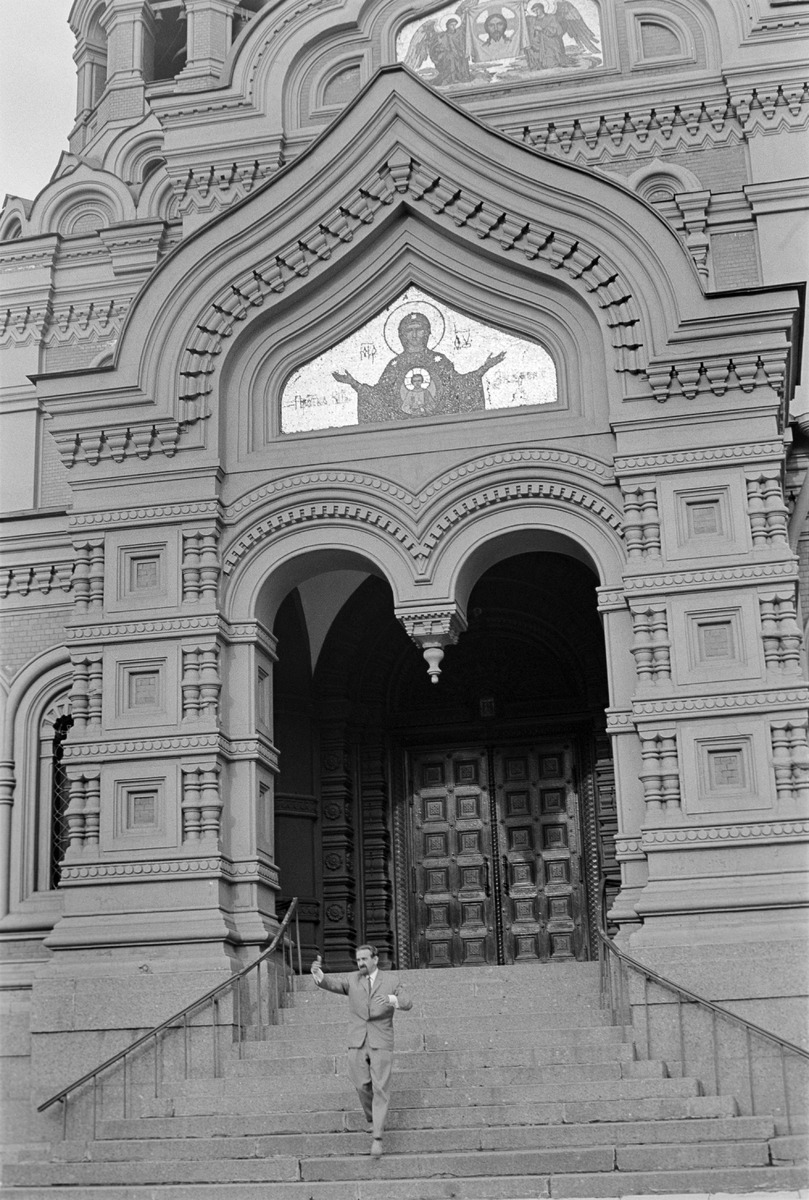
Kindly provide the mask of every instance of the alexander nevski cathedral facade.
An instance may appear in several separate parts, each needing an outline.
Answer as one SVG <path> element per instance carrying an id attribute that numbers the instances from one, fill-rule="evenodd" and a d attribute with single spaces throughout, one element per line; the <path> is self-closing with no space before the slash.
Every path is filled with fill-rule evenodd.
<path id="1" fill-rule="evenodd" d="M 792 1039 L 803 1037 L 809 808 L 807 652 L 809 397 L 801 334 L 807 235 L 807 0 L 146 0 L 76 0 L 71 13 L 78 83 L 76 124 L 50 182 L 34 199 L 7 197 L 0 219 L 3 302 L 2 835 L 3 1002 L 13 1083 L 7 1135 L 18 1142 L 31 1105 L 250 959 L 297 896 L 305 954 L 343 969 L 359 940 L 376 943 L 384 963 L 425 970 L 488 963 L 553 970 L 595 955 L 599 921 L 638 958 Z"/>

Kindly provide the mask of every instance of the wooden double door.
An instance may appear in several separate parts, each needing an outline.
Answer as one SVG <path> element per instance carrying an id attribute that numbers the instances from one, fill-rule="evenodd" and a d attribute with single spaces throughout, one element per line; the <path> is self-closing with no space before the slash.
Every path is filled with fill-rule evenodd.
<path id="1" fill-rule="evenodd" d="M 573 743 L 561 740 L 534 744 L 413 751 L 410 757 L 412 812 L 411 857 L 415 890 L 415 941 L 419 966 L 430 968 L 574 959 L 587 957 L 587 929 L 578 806 L 574 780 Z"/>

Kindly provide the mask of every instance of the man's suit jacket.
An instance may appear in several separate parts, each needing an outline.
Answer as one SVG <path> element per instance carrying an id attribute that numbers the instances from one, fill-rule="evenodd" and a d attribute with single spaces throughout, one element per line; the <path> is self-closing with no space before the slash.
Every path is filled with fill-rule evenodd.
<path id="1" fill-rule="evenodd" d="M 367 987 L 367 976 L 357 971 L 346 975 L 325 975 L 318 986 L 331 992 L 347 995 L 349 1003 L 349 1048 L 360 1048 L 367 1041 L 370 1048 L 392 1050 L 394 1045 L 393 1017 L 396 1010 L 388 1005 L 376 1002 L 378 997 L 386 998 L 390 994 L 396 995 L 401 1010 L 406 1011 L 412 1008 L 412 1002 L 395 974 L 378 970 L 370 996 Z"/>

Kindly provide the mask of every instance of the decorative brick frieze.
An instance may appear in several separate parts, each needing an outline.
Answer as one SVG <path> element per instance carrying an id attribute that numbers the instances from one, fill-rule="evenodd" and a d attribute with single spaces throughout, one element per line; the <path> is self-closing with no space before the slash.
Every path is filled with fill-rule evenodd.
<path id="1" fill-rule="evenodd" d="M 665 813 L 667 818 L 676 817 L 681 809 L 681 794 L 676 729 L 672 726 L 658 729 L 641 729 L 639 733 L 643 768 L 639 775 L 644 791 L 646 806 L 646 820 L 653 821 Z"/>
<path id="2" fill-rule="evenodd" d="M 623 490 L 624 511 L 623 534 L 629 560 L 652 558 L 660 556 L 661 550 L 660 517 L 658 507 L 656 486 L 650 482 L 627 485 Z"/>
<path id="3" fill-rule="evenodd" d="M 682 396 L 692 400 L 700 391 L 720 396 L 731 390 L 738 389 L 747 394 L 764 387 L 779 396 L 783 394 L 788 348 L 752 353 L 740 353 L 731 358 L 667 361 L 649 363 L 643 372 L 657 401 L 663 404 L 673 396 Z"/>
<path id="4" fill-rule="evenodd" d="M 741 144 L 750 135 L 804 127 L 809 119 L 809 90 L 804 82 L 795 82 L 718 91 L 714 96 L 676 103 L 655 102 L 654 106 L 633 108 L 587 117 L 559 118 L 525 126 L 511 134 L 533 147 L 555 156 L 590 166 L 603 166 L 614 160 L 689 150 L 709 151 L 713 147 Z"/>
<path id="5" fill-rule="evenodd" d="M 634 638 L 630 651 L 635 659 L 637 676 L 640 684 L 665 684 L 671 682 L 671 645 L 669 634 L 666 607 L 662 602 L 632 611 Z"/>
<path id="6" fill-rule="evenodd" d="M 776 790 L 779 801 L 791 803 L 809 801 L 809 745 L 807 741 L 807 714 L 771 722 L 771 734 Z"/>
<path id="7" fill-rule="evenodd" d="M 293 526 L 321 521 L 366 523 L 381 528 L 398 541 L 414 561 L 420 574 L 425 572 L 428 561 L 439 544 L 456 526 L 482 510 L 497 505 L 530 502 L 571 504 L 585 508 L 610 526 L 615 533 L 621 534 L 622 527 L 620 515 L 612 505 L 587 489 L 551 480 L 517 481 L 509 483 L 500 483 L 467 495 L 455 505 L 449 506 L 420 539 L 417 533 L 388 512 L 384 512 L 371 504 L 345 500 L 301 502 L 285 510 L 278 511 L 256 523 L 235 542 L 225 554 L 223 568 L 226 575 L 230 574 L 245 555 L 264 539 Z"/>
<path id="8" fill-rule="evenodd" d="M 0 347 L 7 346 L 21 347 L 41 344 L 51 318 L 51 310 L 49 302 L 39 304 L 21 304 L 7 308 L 0 315 Z"/>
<path id="9" fill-rule="evenodd" d="M 258 880 L 275 889 L 279 886 L 278 872 L 267 862 L 255 860 L 233 863 L 217 855 L 198 857 L 190 855 L 182 858 L 160 858 L 149 861 L 83 864 L 79 866 L 65 866 L 61 872 L 60 886 L 84 884 L 89 882 L 130 883 L 141 878 L 156 877 L 178 879 L 192 875 L 214 878 L 223 877 L 234 880 Z M 201 843 L 189 843 L 183 848 L 187 851 L 205 850 Z"/>
<path id="10" fill-rule="evenodd" d="M 307 278 L 375 219 L 378 212 L 391 205 L 398 195 L 408 195 L 414 203 L 421 203 L 454 228 L 496 245 L 505 253 L 521 254 L 525 260 L 562 272 L 579 288 L 583 288 L 602 310 L 612 331 L 615 371 L 641 373 L 640 316 L 628 285 L 600 247 L 590 246 L 520 215 L 504 212 L 481 196 L 464 191 L 458 184 L 434 174 L 403 150 L 393 151 L 379 169 L 330 213 L 319 218 L 308 231 L 290 243 L 276 246 L 247 273 L 229 282 L 196 325 L 180 363 L 179 397 L 195 416 L 200 402 L 211 392 L 224 340 L 263 305 L 267 297 Z"/>
<path id="11" fill-rule="evenodd" d="M 797 564 L 793 561 L 762 563 L 747 567 L 710 568 L 703 570 L 690 570 L 627 576 L 624 586 L 627 593 L 641 591 L 664 593 L 676 588 L 698 589 L 713 588 L 718 585 L 745 586 L 751 582 L 777 580 L 797 579 Z"/>
<path id="12" fill-rule="evenodd" d="M 76 564 L 72 561 L 38 563 L 33 565 L 17 564 L 0 570 L 0 598 L 5 598 L 11 595 L 27 596 L 34 591 L 46 596 L 57 589 L 67 593 L 73 589 L 73 577 Z"/>
<path id="13" fill-rule="evenodd" d="M 78 461 L 95 466 L 103 458 L 108 457 L 119 463 L 134 455 L 145 461 L 155 453 L 162 453 L 171 458 L 176 452 L 183 425 L 170 417 L 156 420 L 129 424 L 124 426 L 95 429 L 70 430 L 53 434 L 63 465 L 70 470 Z"/>
<path id="14" fill-rule="evenodd" d="M 759 691 L 727 692 L 712 696 L 676 696 L 662 700 L 643 700 L 633 701 L 632 710 L 633 719 L 639 722 L 647 720 L 659 720 L 661 716 L 698 716 L 704 714 L 718 714 L 753 710 L 771 711 L 794 705 L 809 706 L 809 686 L 800 686 L 788 689 L 763 689 Z"/>
<path id="15" fill-rule="evenodd" d="M 641 846 L 646 853 L 659 849 L 675 849 L 692 850 L 698 845 L 724 845 L 736 843 L 759 844 L 770 844 L 777 841 L 786 842 L 803 842 L 809 834 L 809 821 L 772 821 L 740 824 L 733 823 L 709 826 L 656 829 L 644 829 L 641 839 Z"/>
<path id="16" fill-rule="evenodd" d="M 183 669 L 181 687 L 183 721 L 193 721 L 201 719 L 215 719 L 217 715 L 221 685 L 218 662 L 219 648 L 213 643 L 182 647 Z"/>
<path id="17" fill-rule="evenodd" d="M 64 746 L 64 760 L 78 763 L 87 760 L 122 760 L 159 757 L 174 758 L 192 753 L 218 754 L 227 761 L 258 760 L 269 772 L 278 773 L 278 752 L 268 739 L 261 737 L 232 740 L 219 733 L 190 734 L 186 733 L 167 736 L 101 740 L 97 739 L 82 740 L 86 730 L 77 731 L 74 723 L 69 742 Z"/>
<path id="18" fill-rule="evenodd" d="M 118 337 L 132 301 L 127 300 L 91 301 L 85 306 L 68 305 L 64 306 L 54 306 L 48 315 L 42 335 L 43 345 L 50 349 L 79 342 L 107 342 Z"/>
<path id="19" fill-rule="evenodd" d="M 797 619 L 797 598 L 795 585 L 783 590 L 759 593 L 762 637 L 766 667 L 788 674 L 799 674 L 802 642 L 802 634 Z"/>
<path id="20" fill-rule="evenodd" d="M 620 477 L 631 474 L 666 471 L 691 470 L 695 467 L 716 465 L 748 459 L 783 459 L 784 443 L 777 441 L 741 445 L 737 444 L 715 447 L 651 454 L 624 456 L 617 456 L 614 461 L 615 474 Z"/>
<path id="21" fill-rule="evenodd" d="M 215 518 L 219 511 L 218 501 L 213 500 L 191 501 L 173 504 L 142 506 L 132 508 L 106 509 L 100 512 L 70 514 L 68 521 L 70 529 L 79 529 L 91 526 L 106 525 L 147 524 L 152 522 L 163 523 L 179 518 Z"/>
<path id="22" fill-rule="evenodd" d="M 213 527 L 183 532 L 182 581 L 182 602 L 216 603 L 220 567 L 217 528 Z"/>
<path id="23" fill-rule="evenodd" d="M 443 474 L 417 494 L 376 475 L 349 470 L 325 470 L 287 476 L 260 486 L 228 506 L 224 513 L 226 523 L 233 524 L 245 512 L 258 507 L 266 500 L 290 491 L 296 493 L 311 487 L 320 488 L 338 483 L 385 495 L 416 513 L 443 493 L 466 478 L 506 468 L 521 469 L 543 466 L 576 473 L 608 485 L 615 482 L 611 465 L 596 459 L 568 451 L 529 447 L 517 450 L 504 450 L 459 464 Z"/>
<path id="24" fill-rule="evenodd" d="M 749 475 L 746 479 L 748 511 L 751 532 L 754 548 L 788 547 L 788 510 L 784 500 L 781 474 L 778 469 L 771 469 L 755 475 Z"/>
<path id="25" fill-rule="evenodd" d="M 224 631 L 227 625 L 221 617 L 214 615 L 195 617 L 171 618 L 137 621 L 112 621 L 101 624 L 75 626 L 67 631 L 67 640 L 74 643 L 87 640 L 103 642 L 116 642 L 120 640 L 163 638 L 172 638 L 180 634 L 214 634 Z"/>
<path id="26" fill-rule="evenodd" d="M 618 589 L 607 587 L 597 587 L 598 603 L 598 613 L 604 613 L 618 611 L 624 611 L 626 607 L 626 598 L 623 589 Z"/>
<path id="27" fill-rule="evenodd" d="M 219 766 L 214 760 L 203 764 L 182 765 L 182 793 L 181 806 L 183 843 L 209 843 L 216 846 L 219 838 L 222 803 L 219 791 Z"/>

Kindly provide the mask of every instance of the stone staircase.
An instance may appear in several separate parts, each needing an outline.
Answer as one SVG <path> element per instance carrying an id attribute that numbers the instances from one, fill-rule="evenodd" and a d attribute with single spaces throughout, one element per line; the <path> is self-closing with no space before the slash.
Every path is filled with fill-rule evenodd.
<path id="1" fill-rule="evenodd" d="M 611 1027 L 598 1002 L 598 964 L 573 963 L 564 965 L 401 973 L 415 1006 L 396 1017 L 397 1058 L 384 1157 L 373 1160 L 356 1096 L 345 1074 L 346 1000 L 317 990 L 309 977 L 302 980 L 281 1025 L 249 1031 L 250 1038 L 224 1056 L 221 1077 L 166 1084 L 160 1097 L 145 1096 L 130 1119 L 99 1119 L 93 1141 L 67 1141 L 51 1146 L 50 1156 L 24 1151 L 5 1169 L 4 1196 L 32 1200 L 157 1200 L 416 1200 L 526 1200 L 537 1197 L 602 1197 L 647 1194 L 786 1191 L 809 1186 L 804 1138 L 779 1136 L 771 1118 L 740 1116 L 734 1097 L 703 1095 L 699 1079 L 671 1077 L 663 1062 L 638 1061 L 626 1029 Z"/>

